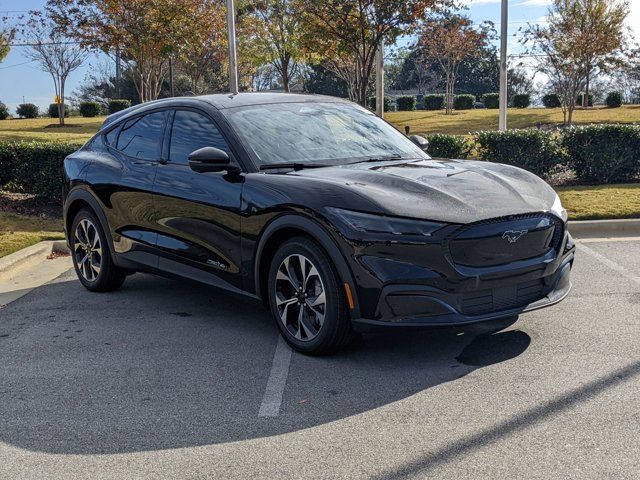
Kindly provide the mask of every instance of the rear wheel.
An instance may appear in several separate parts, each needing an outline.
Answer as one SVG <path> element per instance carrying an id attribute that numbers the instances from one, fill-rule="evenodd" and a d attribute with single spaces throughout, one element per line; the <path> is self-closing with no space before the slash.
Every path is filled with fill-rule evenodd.
<path id="1" fill-rule="evenodd" d="M 101 226 L 94 213 L 88 209 L 81 209 L 73 221 L 70 240 L 71 254 L 75 270 L 80 281 L 88 290 L 99 292 L 115 290 L 122 285 L 127 275 L 126 271 L 116 266 L 113 262 L 106 238 Z"/>
<path id="2" fill-rule="evenodd" d="M 291 240 L 282 245 L 273 258 L 269 273 L 268 295 L 271 312 L 283 337 L 294 349 L 307 354 L 322 354 L 331 352 L 346 346 L 354 337 L 344 296 L 340 287 L 338 276 L 332 263 L 319 245 L 303 236 Z"/>

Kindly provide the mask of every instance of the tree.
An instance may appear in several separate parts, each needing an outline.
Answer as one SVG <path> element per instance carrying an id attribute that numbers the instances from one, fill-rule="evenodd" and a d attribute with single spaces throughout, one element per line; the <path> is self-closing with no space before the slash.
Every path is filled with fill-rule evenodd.
<path id="1" fill-rule="evenodd" d="M 190 0 L 48 0 L 46 10 L 55 22 L 67 31 L 73 32 L 73 37 L 81 42 L 82 46 L 93 48 L 112 55 L 117 52 L 133 71 L 140 102 L 153 100 L 159 97 L 163 83 L 166 77 L 169 57 L 178 53 L 193 24 L 194 18 L 201 18 L 195 13 L 201 3 Z"/>
<path id="2" fill-rule="evenodd" d="M 253 15 L 259 20 L 257 40 L 264 60 L 271 64 L 280 77 L 284 91 L 289 92 L 292 78 L 299 73 L 304 55 L 302 44 L 302 27 L 300 23 L 301 18 L 295 10 L 292 0 L 254 0 L 252 4 Z"/>
<path id="3" fill-rule="evenodd" d="M 585 17 L 580 15 L 576 0 L 554 0 L 548 12 L 546 25 L 530 25 L 524 30 L 523 42 L 527 48 L 527 53 L 534 53 L 538 71 L 548 76 L 552 87 L 551 91 L 558 93 L 560 97 L 564 123 L 571 125 L 577 96 L 584 84 L 585 78 L 585 66 L 581 48 L 585 37 L 583 32 L 587 26 Z"/>
<path id="4" fill-rule="evenodd" d="M 577 33 L 580 37 L 576 39 L 577 53 L 583 65 L 585 77 L 585 94 L 583 98 L 583 107 L 587 107 L 591 79 L 601 72 L 609 72 L 613 67 L 622 65 L 624 61 L 621 55 L 625 48 L 626 38 L 625 21 L 629 13 L 629 6 L 627 0 L 565 0 L 571 3 L 575 2 L 574 15 L 584 27 Z"/>
<path id="5" fill-rule="evenodd" d="M 347 86 L 343 80 L 322 65 L 318 64 L 319 65 L 311 65 L 306 76 L 305 89 L 307 92 L 311 93 L 341 97 L 348 97 Z"/>
<path id="6" fill-rule="evenodd" d="M 376 56 L 382 39 L 389 44 L 393 43 L 401 33 L 406 32 L 417 25 L 418 19 L 424 15 L 426 10 L 451 2 L 446 0 L 297 0 L 297 10 L 304 25 L 304 33 L 303 40 L 306 46 L 324 60 L 323 65 L 347 83 L 350 97 L 362 105 L 366 106 Z"/>
<path id="7" fill-rule="evenodd" d="M 529 76 L 526 70 L 520 66 L 507 69 L 507 98 L 510 103 L 515 95 L 532 94 L 534 90 L 533 78 Z"/>
<path id="8" fill-rule="evenodd" d="M 446 12 L 442 14 L 436 14 L 427 18 L 422 26 L 418 43 L 424 62 L 433 62 L 439 65 L 445 77 L 445 113 L 450 114 L 453 109 L 454 90 L 458 71 L 463 60 L 480 56 L 490 37 L 492 24 L 482 24 L 479 29 L 475 28 L 471 20 L 467 17 Z"/>
<path id="9" fill-rule="evenodd" d="M 222 0 L 201 0 L 193 2 L 191 10 L 190 27 L 186 31 L 181 43 L 178 47 L 178 56 L 180 63 L 180 69 L 190 80 L 190 90 L 196 94 L 203 93 L 206 89 L 205 80 L 207 73 L 212 71 L 220 64 L 225 62 L 228 52 L 228 42 L 226 32 L 226 11 Z"/>
<path id="10" fill-rule="evenodd" d="M 32 12 L 23 30 L 25 38 L 30 45 L 26 53 L 27 57 L 38 63 L 42 70 L 49 73 L 53 79 L 55 94 L 58 105 L 58 116 L 60 125 L 65 125 L 65 85 L 69 74 L 79 68 L 87 57 L 87 52 L 83 49 L 59 28 L 59 26 L 49 19 L 42 16 L 40 12 Z"/>
<path id="11" fill-rule="evenodd" d="M 10 46 L 12 35 L 8 30 L 0 30 L 0 61 L 1 63 L 8 54 L 10 50 Z"/>
<path id="12" fill-rule="evenodd" d="M 487 45 L 478 50 L 477 55 L 462 60 L 459 68 L 455 85 L 455 91 L 458 92 L 472 94 L 479 98 L 486 93 L 493 93 L 499 91 L 499 60 L 496 49 L 493 45 Z"/>

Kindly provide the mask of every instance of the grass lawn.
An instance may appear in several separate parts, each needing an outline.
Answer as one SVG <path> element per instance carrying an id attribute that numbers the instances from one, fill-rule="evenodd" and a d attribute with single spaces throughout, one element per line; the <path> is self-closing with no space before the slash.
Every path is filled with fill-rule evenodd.
<path id="1" fill-rule="evenodd" d="M 446 115 L 441 111 L 386 112 L 384 117 L 404 133 L 404 125 L 410 125 L 412 134 L 433 134 L 437 133 L 467 135 L 478 130 L 498 130 L 498 109 L 478 109 L 455 112 L 451 115 Z M 603 123 L 640 123 L 640 104 L 611 109 L 603 107 L 595 107 L 588 109 L 577 109 L 574 113 L 574 124 Z M 507 115 L 507 123 L 509 128 L 519 128 L 534 127 L 539 122 L 544 125 L 558 124 L 562 122 L 562 112 L 560 108 L 555 109 L 537 108 L 520 109 L 510 108 Z"/>
<path id="2" fill-rule="evenodd" d="M 556 188 L 564 206 L 569 213 L 569 219 L 576 220 L 618 218 L 640 218 L 640 184 L 629 184 L 598 186 L 583 186 L 561 187 Z"/>
<path id="3" fill-rule="evenodd" d="M 79 117 L 71 117 L 65 119 L 66 126 L 61 128 L 57 127 L 47 127 L 50 125 L 57 125 L 57 119 L 49 118 L 25 119 L 16 119 L 0 120 L 0 141 L 5 140 L 57 140 L 84 141 L 88 140 L 99 128 L 103 122 L 105 117 L 95 117 L 91 118 Z"/>
<path id="4" fill-rule="evenodd" d="M 0 257 L 8 255 L 14 252 L 44 240 L 54 240 L 65 239 L 62 230 L 62 220 L 57 218 L 21 215 L 13 213 L 4 212 L 0 212 Z"/>

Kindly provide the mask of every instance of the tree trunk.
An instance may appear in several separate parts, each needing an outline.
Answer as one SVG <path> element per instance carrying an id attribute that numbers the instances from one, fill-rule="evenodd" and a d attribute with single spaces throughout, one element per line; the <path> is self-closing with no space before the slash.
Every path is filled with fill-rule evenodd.
<path id="1" fill-rule="evenodd" d="M 65 113 L 64 92 L 64 79 L 60 79 L 60 103 L 58 104 L 59 114 L 60 125 L 64 126 L 65 124 Z"/>
<path id="2" fill-rule="evenodd" d="M 583 108 L 588 108 L 589 104 L 589 90 L 590 78 L 590 74 L 589 70 L 586 71 L 585 84 L 585 95 L 584 93 L 582 104 Z"/>

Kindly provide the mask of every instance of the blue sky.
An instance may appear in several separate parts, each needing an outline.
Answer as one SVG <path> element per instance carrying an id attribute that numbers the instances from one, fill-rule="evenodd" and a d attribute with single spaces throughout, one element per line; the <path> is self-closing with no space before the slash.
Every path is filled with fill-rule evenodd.
<path id="1" fill-rule="evenodd" d="M 18 104 L 24 100 L 45 107 L 53 101 L 54 94 L 52 81 L 48 73 L 42 71 L 24 56 L 24 47 L 15 47 L 0 65 L 0 99 L 13 111 Z M 514 33 L 528 22 L 536 23 L 541 22 L 546 12 L 549 0 L 509 0 L 509 32 Z M 500 0 L 463 0 L 469 6 L 468 15 L 475 21 L 492 20 L 499 28 L 500 12 Z M 14 19 L 22 13 L 32 9 L 41 9 L 46 0 L 0 0 L 0 17 L 7 16 Z M 68 79 L 66 90 L 71 93 L 83 79 L 88 71 L 103 61 L 96 57 L 92 57 Z M 640 0 L 630 0 L 632 11 L 628 24 L 636 29 L 636 37 L 640 36 Z M 510 37 L 509 53 L 514 53 L 518 51 L 517 39 Z"/>

